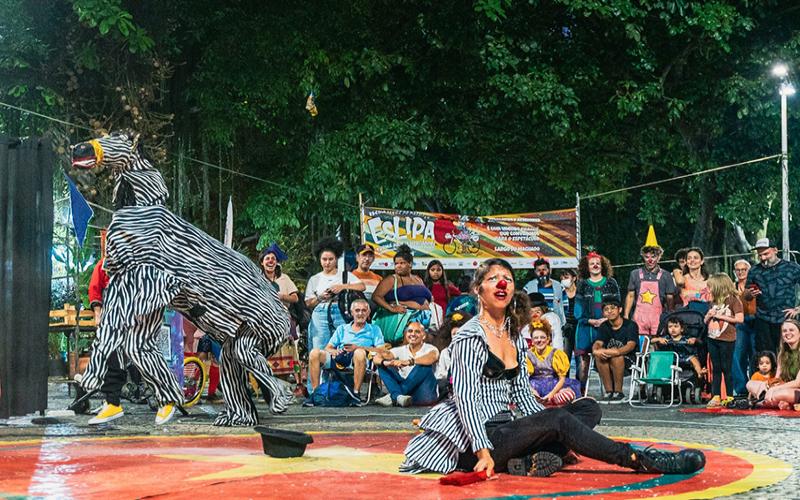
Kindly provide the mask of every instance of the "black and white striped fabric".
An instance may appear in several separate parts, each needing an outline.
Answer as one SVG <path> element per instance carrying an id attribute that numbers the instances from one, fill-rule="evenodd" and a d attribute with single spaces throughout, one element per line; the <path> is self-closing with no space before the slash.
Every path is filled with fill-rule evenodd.
<path id="1" fill-rule="evenodd" d="M 432 408 L 421 420 L 420 427 L 423 431 L 410 440 L 405 451 L 406 459 L 399 471 L 414 473 L 428 472 L 449 473 L 457 467 L 459 453 L 493 447 L 486 433 L 485 424 L 499 413 L 508 411 L 511 403 L 515 403 L 519 411 L 526 416 L 542 410 L 543 406 L 536 401 L 531 391 L 525 366 L 525 353 L 527 346 L 521 335 L 516 342 L 518 364 L 520 368 L 518 376 L 512 380 L 487 378 L 483 374 L 483 368 L 488 358 L 488 345 L 477 315 L 460 328 L 449 347 L 452 357 L 453 397 Z"/>
<path id="2" fill-rule="evenodd" d="M 259 420 L 248 390 L 246 371 L 250 372 L 272 392 L 271 411 L 283 412 L 293 397 L 273 375 L 266 357 L 277 351 L 289 333 L 289 317 L 273 286 L 266 281 L 258 267 L 251 261 L 170 212 L 163 204 L 167 196 L 166 187 L 158 171 L 150 167 L 147 172 L 141 167 L 150 165 L 139 153 L 135 140 L 124 134 L 116 134 L 93 141 L 103 160 L 115 173 L 115 206 L 123 206 L 114 212 L 107 236 L 107 254 L 104 266 L 110 278 L 96 342 L 82 384 L 87 389 L 99 388 L 106 370 L 106 358 L 120 345 L 156 390 L 156 396 L 161 404 L 182 402 L 181 390 L 155 346 L 155 338 L 161 325 L 164 309 L 168 306 L 179 312 L 222 344 L 221 376 L 220 385 L 227 403 L 225 411 L 218 416 L 215 425 L 253 425 Z M 138 167 L 135 171 L 126 170 L 125 163 Z"/>

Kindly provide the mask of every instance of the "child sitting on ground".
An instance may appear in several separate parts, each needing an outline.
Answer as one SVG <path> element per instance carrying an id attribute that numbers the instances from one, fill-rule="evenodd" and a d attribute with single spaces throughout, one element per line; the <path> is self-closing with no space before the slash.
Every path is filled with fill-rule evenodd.
<path id="1" fill-rule="evenodd" d="M 537 292 L 535 292 L 528 295 L 530 301 L 531 321 L 535 321 L 539 319 L 546 321 L 550 326 L 552 344 L 554 348 L 564 350 L 564 344 L 561 321 L 558 315 L 554 312 L 549 310 L 544 295 Z M 526 332 L 523 331 L 522 334 L 530 346 L 530 342 Z"/>
<path id="2" fill-rule="evenodd" d="M 685 336 L 685 323 L 679 318 L 673 317 L 668 319 L 667 328 L 668 336 L 652 338 L 651 343 L 659 347 L 659 350 L 670 351 L 677 353 L 680 367 L 685 369 L 692 368 L 700 380 L 707 371 L 701 365 L 697 355 L 696 338 Z"/>
<path id="3" fill-rule="evenodd" d="M 753 373 L 750 380 L 756 384 L 748 382 L 747 386 L 751 399 L 760 400 L 765 388 L 764 383 L 768 389 L 771 385 L 780 383 L 780 379 L 776 377 L 777 365 L 775 354 L 770 351 L 760 351 L 755 358 L 758 371 Z"/>
<path id="4" fill-rule="evenodd" d="M 526 352 L 526 363 L 534 396 L 544 404 L 550 406 L 562 406 L 566 404 L 580 396 L 580 385 L 579 381 L 567 378 L 570 366 L 569 360 L 564 352 L 551 346 L 551 325 L 542 318 L 532 319 L 530 327 L 531 337 L 531 345 L 530 350 Z"/>

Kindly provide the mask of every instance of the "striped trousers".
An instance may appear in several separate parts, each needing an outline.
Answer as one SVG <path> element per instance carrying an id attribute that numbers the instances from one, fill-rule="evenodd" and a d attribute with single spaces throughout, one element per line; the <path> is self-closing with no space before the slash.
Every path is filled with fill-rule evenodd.
<path id="1" fill-rule="evenodd" d="M 214 421 L 214 426 L 250 426 L 258 423 L 258 413 L 249 391 L 248 372 L 252 373 L 258 382 L 270 392 L 270 410 L 274 413 L 283 413 L 295 396 L 274 376 L 266 358 L 278 349 L 283 339 L 271 342 L 258 335 L 245 324 L 237 333 L 237 337 L 228 337 L 223 341 L 221 355 L 220 386 L 227 405 Z"/>
<path id="2" fill-rule="evenodd" d="M 119 347 L 139 370 L 145 382 L 152 386 L 157 400 L 161 406 L 170 403 L 183 404 L 182 390 L 158 348 L 157 341 L 163 320 L 165 307 L 174 291 L 170 289 L 172 284 L 165 280 L 158 270 L 150 266 L 142 266 L 113 276 L 105 293 L 104 310 L 86 370 L 80 384 L 88 391 L 101 389 L 108 369 L 108 359 Z"/>

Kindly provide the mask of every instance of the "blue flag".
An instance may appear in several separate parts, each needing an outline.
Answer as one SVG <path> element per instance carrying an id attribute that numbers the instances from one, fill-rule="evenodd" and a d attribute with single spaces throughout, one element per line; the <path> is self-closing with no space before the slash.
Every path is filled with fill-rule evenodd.
<path id="1" fill-rule="evenodd" d="M 72 219 L 72 224 L 79 247 L 83 246 L 88 226 L 89 220 L 93 217 L 94 213 L 86 200 L 80 192 L 71 178 L 64 173 L 66 179 L 69 187 Z"/>

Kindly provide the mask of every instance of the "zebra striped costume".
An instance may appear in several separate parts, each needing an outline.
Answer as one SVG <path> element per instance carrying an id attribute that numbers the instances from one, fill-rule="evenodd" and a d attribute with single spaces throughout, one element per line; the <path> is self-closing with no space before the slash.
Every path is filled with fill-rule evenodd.
<path id="1" fill-rule="evenodd" d="M 162 176 L 143 155 L 137 134 L 117 133 L 77 145 L 73 149 L 73 165 L 84 169 L 107 164 L 115 175 L 114 200 L 115 212 L 108 230 L 105 268 L 110 277 L 101 321 L 90 361 L 81 383 L 88 390 L 99 388 L 105 375 L 107 357 L 120 346 L 152 386 L 161 405 L 183 401 L 182 391 L 155 344 L 165 307 L 170 306 L 222 344 L 220 385 L 226 401 L 226 408 L 215 420 L 214 425 L 255 425 L 258 421 L 257 411 L 249 393 L 247 375 L 248 370 L 272 393 L 270 408 L 275 413 L 284 411 L 293 397 L 273 375 L 266 357 L 275 352 L 286 339 L 289 328 L 289 317 L 273 286 L 266 281 L 258 267 L 248 259 L 175 215 L 164 206 L 168 193 Z"/>
<path id="2" fill-rule="evenodd" d="M 488 357 L 488 346 L 477 315 L 461 327 L 449 347 L 453 359 L 452 371 L 454 387 L 454 396 L 434 407 L 421 419 L 419 426 L 424 431 L 411 439 L 405 450 L 406 459 L 399 471 L 415 473 L 432 471 L 446 474 L 452 472 L 457 466 L 459 453 L 474 452 L 482 448 L 493 449 L 484 425 L 500 412 L 507 411 L 512 400 L 518 405 L 518 410 L 525 416 L 543 410 L 543 406 L 536 401 L 531 392 L 525 367 L 525 352 L 528 346 L 520 335 L 516 342 L 518 364 L 520 368 L 518 376 L 511 381 L 503 379 L 490 379 L 481 374 Z"/>

